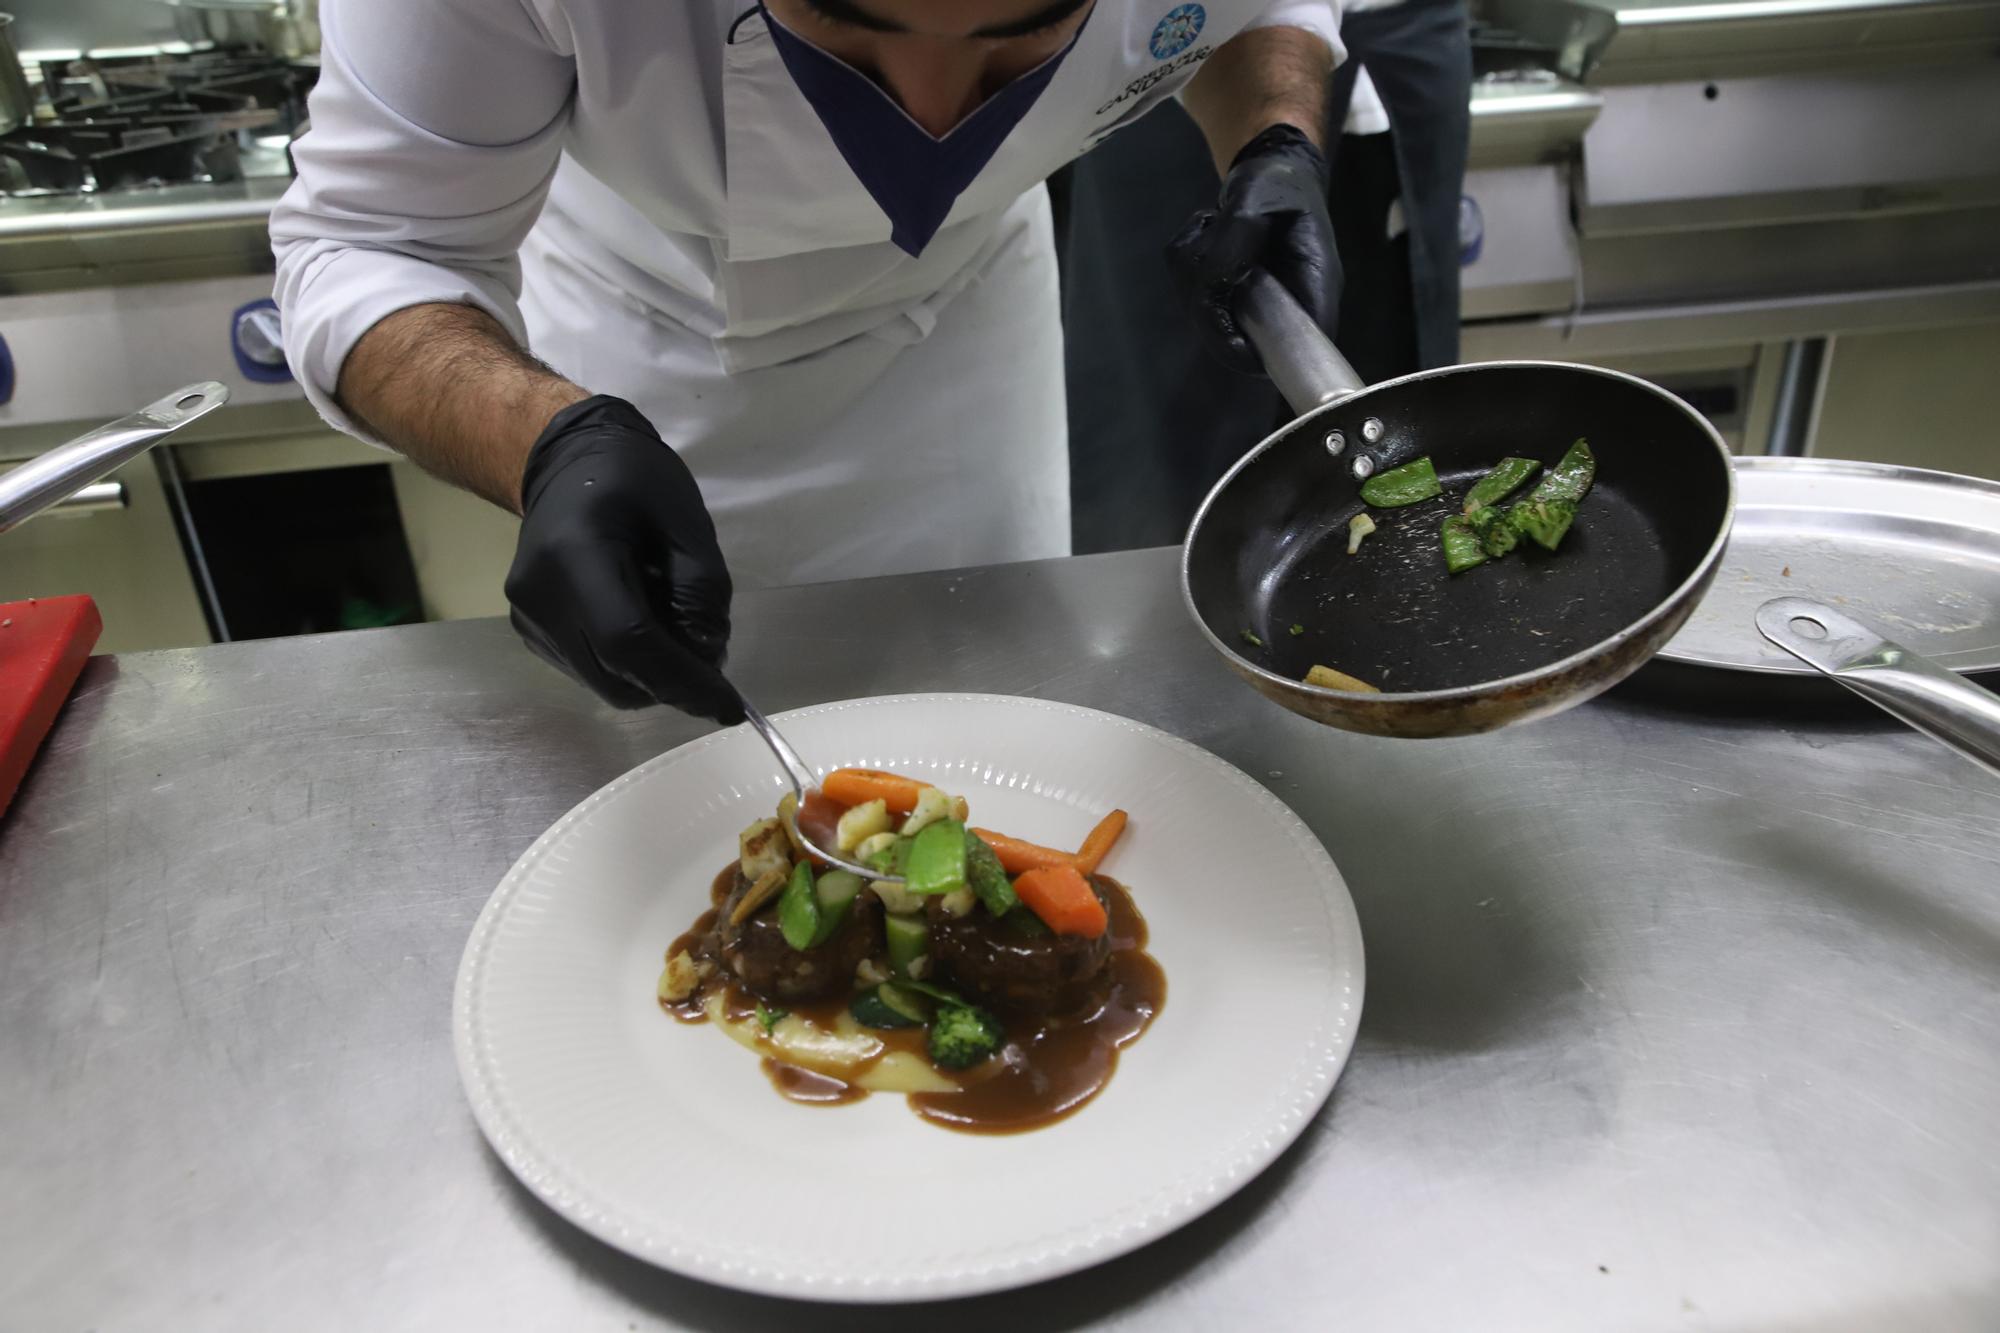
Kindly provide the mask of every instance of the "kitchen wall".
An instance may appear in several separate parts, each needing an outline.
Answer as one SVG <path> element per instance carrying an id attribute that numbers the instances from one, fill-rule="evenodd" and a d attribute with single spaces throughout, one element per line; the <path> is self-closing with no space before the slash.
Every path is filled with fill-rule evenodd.
<path id="1" fill-rule="evenodd" d="M 2000 323 L 1946 331 L 1914 331 L 1842 336 L 1831 340 L 1824 388 L 1814 421 L 1810 453 L 1825 458 L 1858 458 L 2000 479 Z"/>

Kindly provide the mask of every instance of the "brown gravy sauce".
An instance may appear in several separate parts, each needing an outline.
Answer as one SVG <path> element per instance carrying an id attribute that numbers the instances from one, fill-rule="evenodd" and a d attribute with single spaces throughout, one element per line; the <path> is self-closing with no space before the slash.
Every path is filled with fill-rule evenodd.
<path id="1" fill-rule="evenodd" d="M 841 1105 L 859 1101 L 870 1095 L 868 1090 L 827 1075 L 766 1057 L 761 1062 L 762 1070 L 777 1092 L 791 1101 L 812 1105 Z"/>
<path id="2" fill-rule="evenodd" d="M 1068 1013 L 1032 1016 L 997 1009 L 1008 1037 L 1001 1051 L 977 1067 L 952 1076 L 963 1084 L 958 1091 L 910 1093 L 906 1099 L 919 1118 L 962 1133 L 1005 1134 L 1038 1128 L 1073 1114 L 1101 1091 L 1116 1070 L 1120 1050 L 1142 1034 L 1165 1003 L 1166 977 L 1147 949 L 1148 929 L 1129 892 L 1114 879 L 1093 876 L 1109 903 L 1111 958 L 1084 1002 Z M 777 1093 L 807 1105 L 844 1105 L 866 1098 L 868 1090 L 827 1074 L 766 1057 L 761 1067 Z M 719 974 L 685 1002 L 660 1002 L 662 1009 L 684 1024 L 705 1023 L 705 994 L 722 986 L 725 1015 L 734 1020 L 753 1019 L 759 1001 L 731 978 Z M 667 959 L 686 949 L 696 956 L 736 878 L 733 864 L 713 880 L 712 906 L 667 948 Z M 828 1030 L 847 1006 L 846 996 L 790 1006 L 788 1010 Z M 925 1051 L 922 1029 L 873 1032 L 888 1050 Z"/>

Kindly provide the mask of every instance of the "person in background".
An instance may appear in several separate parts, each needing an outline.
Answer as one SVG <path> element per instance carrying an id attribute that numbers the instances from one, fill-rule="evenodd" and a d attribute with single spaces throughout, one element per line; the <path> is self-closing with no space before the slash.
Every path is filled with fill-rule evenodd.
<path id="1" fill-rule="evenodd" d="M 1185 117 L 1164 113 L 1134 127 L 1080 159 L 1060 178 L 1059 211 L 1071 452 L 1072 540 L 1078 554 L 1177 543 L 1206 491 L 1241 454 L 1293 415 L 1267 380 L 1248 373 L 1255 361 L 1213 335 L 1214 323 L 1193 320 L 1156 278 L 1161 248 L 1172 248 L 1175 233 L 1163 221 L 1203 207 L 1216 186 L 1203 139 Z M 1471 51 L 1465 0 L 1347 0 L 1340 30 L 1349 55 L 1330 80 L 1326 195 L 1342 282 L 1335 340 L 1360 374 L 1372 382 L 1457 361 L 1459 340 L 1459 212 L 1470 125 Z"/>

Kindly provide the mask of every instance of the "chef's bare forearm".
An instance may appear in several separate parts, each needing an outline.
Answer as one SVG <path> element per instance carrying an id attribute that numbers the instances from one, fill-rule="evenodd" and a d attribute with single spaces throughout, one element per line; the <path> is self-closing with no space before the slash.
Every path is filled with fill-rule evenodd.
<path id="1" fill-rule="evenodd" d="M 1247 141 L 1275 124 L 1291 124 L 1322 148 L 1327 88 L 1333 65 L 1331 53 L 1322 38 L 1301 28 L 1265 27 L 1239 33 L 1216 50 L 1182 92 L 1182 103 L 1203 132 L 1220 173 L 1224 173 Z"/>
<path id="2" fill-rule="evenodd" d="M 340 405 L 369 431 L 429 472 L 517 513 L 521 510 L 520 483 L 528 454 L 551 417 L 590 394 L 532 357 L 499 322 L 477 307 L 460 304 L 431 304 L 408 307 L 381 320 L 357 343 L 344 362 L 336 392 Z"/>

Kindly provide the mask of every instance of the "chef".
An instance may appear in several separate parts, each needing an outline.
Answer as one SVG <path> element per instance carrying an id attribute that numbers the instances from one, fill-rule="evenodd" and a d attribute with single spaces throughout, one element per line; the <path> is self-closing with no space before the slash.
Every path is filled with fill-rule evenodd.
<path id="1" fill-rule="evenodd" d="M 1050 556 L 1070 550 L 1062 350 L 1046 176 L 1169 97 L 1182 99 L 1226 173 L 1217 204 L 1192 220 L 1175 249 L 1186 297 L 1230 340 L 1229 291 L 1253 265 L 1268 270 L 1326 320 L 1340 295 L 1318 141 L 1339 38 L 1331 0 L 579 0 L 322 0 L 323 71 L 296 154 L 298 179 L 271 219 L 288 358 L 307 395 L 330 422 L 522 515 L 518 548 L 506 585 L 515 626 L 535 650 L 620 707 L 660 701 L 730 723 L 742 712 L 722 673 L 733 578 L 768 585 Z"/>

